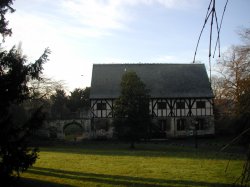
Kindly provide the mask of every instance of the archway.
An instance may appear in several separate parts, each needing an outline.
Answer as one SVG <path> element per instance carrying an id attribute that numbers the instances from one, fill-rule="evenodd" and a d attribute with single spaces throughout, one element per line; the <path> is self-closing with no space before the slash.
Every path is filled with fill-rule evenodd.
<path id="1" fill-rule="evenodd" d="M 76 121 L 71 121 L 73 122 L 70 122 L 64 125 L 63 128 L 64 139 L 68 141 L 72 141 L 76 142 L 76 141 L 80 140 L 83 135 L 84 129 L 81 123 L 80 123 Z"/>

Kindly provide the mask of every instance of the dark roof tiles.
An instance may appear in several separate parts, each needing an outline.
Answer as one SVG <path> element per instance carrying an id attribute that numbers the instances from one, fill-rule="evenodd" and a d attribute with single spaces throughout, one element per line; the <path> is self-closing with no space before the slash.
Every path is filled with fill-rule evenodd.
<path id="1" fill-rule="evenodd" d="M 116 98 L 120 96 L 120 84 L 122 75 L 126 71 L 135 71 L 137 74 L 146 85 L 147 89 L 151 90 L 150 91 L 151 98 L 191 98 L 195 97 L 202 98 L 208 98 L 213 97 L 213 94 L 204 64 L 94 64 L 93 66 L 90 99 Z"/>

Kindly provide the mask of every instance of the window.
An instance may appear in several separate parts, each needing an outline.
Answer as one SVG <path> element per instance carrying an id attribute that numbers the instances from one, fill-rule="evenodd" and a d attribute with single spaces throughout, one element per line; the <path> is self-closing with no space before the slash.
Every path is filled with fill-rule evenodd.
<path id="1" fill-rule="evenodd" d="M 177 119 L 177 131 L 184 131 L 186 128 L 186 120 L 184 119 Z"/>
<path id="2" fill-rule="evenodd" d="M 185 109 L 185 102 L 177 102 L 176 104 L 176 108 L 179 109 Z"/>
<path id="3" fill-rule="evenodd" d="M 166 102 L 157 102 L 157 108 L 160 109 L 166 109 Z"/>
<path id="4" fill-rule="evenodd" d="M 97 110 L 106 110 L 106 103 L 97 103 Z"/>
<path id="5" fill-rule="evenodd" d="M 162 132 L 166 131 L 166 127 L 167 125 L 166 120 L 160 120 L 158 121 L 159 125 L 159 128 L 161 132 Z"/>
<path id="6" fill-rule="evenodd" d="M 205 101 L 197 101 L 196 104 L 196 108 L 205 108 Z"/>
<path id="7" fill-rule="evenodd" d="M 201 118 L 199 119 L 197 119 L 197 123 L 196 130 L 204 130 L 205 128 L 205 123 L 206 123 L 205 119 Z"/>

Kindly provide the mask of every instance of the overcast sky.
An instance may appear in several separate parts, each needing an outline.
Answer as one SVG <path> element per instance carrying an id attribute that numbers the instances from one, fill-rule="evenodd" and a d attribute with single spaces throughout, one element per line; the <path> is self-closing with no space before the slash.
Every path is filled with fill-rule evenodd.
<path id="1" fill-rule="evenodd" d="M 24 54 L 32 61 L 40 56 L 47 46 L 51 49 L 50 61 L 44 66 L 44 74 L 49 77 L 59 80 L 64 80 L 69 91 L 75 88 L 83 88 L 90 85 L 91 79 L 92 65 L 95 63 L 191 63 L 193 59 L 195 49 L 199 34 L 203 24 L 205 16 L 210 0 L 16 0 L 13 7 L 17 10 L 12 14 L 8 14 L 9 25 L 13 31 L 12 37 L 7 38 L 4 46 L 8 48 L 21 42 Z M 234 44 L 239 44 L 240 40 L 237 34 L 238 30 L 243 27 L 250 27 L 250 0 L 229 0 L 225 14 L 221 32 L 221 48 L 223 52 L 230 46 Z M 208 65 L 209 25 L 207 25 L 203 34 L 196 59 Z M 226 0 L 217 0 L 216 4 L 218 20 L 220 19 Z M 216 40 L 216 35 L 214 34 L 213 42 Z"/>

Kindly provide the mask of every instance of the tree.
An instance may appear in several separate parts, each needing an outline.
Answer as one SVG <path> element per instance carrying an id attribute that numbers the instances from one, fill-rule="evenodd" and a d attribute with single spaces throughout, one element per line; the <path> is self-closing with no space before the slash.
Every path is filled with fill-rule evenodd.
<path id="1" fill-rule="evenodd" d="M 65 116 L 69 114 L 69 110 L 67 106 L 68 102 L 68 97 L 63 89 L 59 89 L 55 91 L 57 92 L 51 96 L 52 105 L 51 108 L 51 112 L 52 118 L 57 118 L 61 119 L 66 117 Z"/>
<path id="2" fill-rule="evenodd" d="M 90 88 L 88 87 L 84 89 L 77 88 L 72 92 L 71 93 L 69 97 L 68 106 L 71 112 L 76 112 L 84 108 L 86 109 L 89 108 L 89 100 Z"/>
<path id="3" fill-rule="evenodd" d="M 37 148 L 30 148 L 29 146 L 30 138 L 34 129 L 42 124 L 44 117 L 43 113 L 41 112 L 42 108 L 41 106 L 31 114 L 27 115 L 23 120 L 16 120 L 16 115 L 15 108 L 20 107 L 24 101 L 31 99 L 28 83 L 29 80 L 39 80 L 43 69 L 42 66 L 48 59 L 49 49 L 46 49 L 40 58 L 34 63 L 27 63 L 27 58 L 20 53 L 14 46 L 9 52 L 5 51 L 0 51 L 0 181 L 7 180 L 16 173 L 19 177 L 19 173 L 24 171 L 34 163 L 37 157 Z"/>
<path id="4" fill-rule="evenodd" d="M 53 95 L 56 91 L 57 90 L 63 89 L 64 85 L 63 81 L 56 81 L 50 78 L 44 77 L 46 76 L 41 76 L 41 79 L 37 80 L 33 80 L 29 81 L 30 87 L 30 94 L 35 98 L 38 100 L 47 99 L 49 99 L 51 95 Z"/>
<path id="5" fill-rule="evenodd" d="M 222 59 L 218 61 L 219 67 L 219 71 L 218 71 L 221 76 L 220 83 L 221 87 L 219 88 L 222 92 L 222 97 L 234 102 L 234 109 L 231 115 L 233 115 L 236 120 L 236 124 L 233 124 L 238 127 L 237 137 L 232 140 L 227 146 L 238 141 L 247 148 L 246 159 L 241 176 L 236 182 L 239 182 L 242 186 L 246 186 L 249 182 L 250 178 L 250 107 L 250 70 L 250 28 L 244 29 L 239 33 L 243 40 L 243 45 L 233 46 L 224 54 Z"/>
<path id="6" fill-rule="evenodd" d="M 56 81 L 52 79 L 41 75 L 39 80 L 30 80 L 28 84 L 29 84 L 29 91 L 31 99 L 27 100 L 23 103 L 23 105 L 28 112 L 30 111 L 34 111 L 35 110 L 41 106 L 42 106 L 43 109 L 42 110 L 46 115 L 48 118 L 51 112 L 51 107 L 52 103 L 50 99 L 51 96 L 58 90 L 63 88 L 63 82 L 61 81 Z"/>
<path id="7" fill-rule="evenodd" d="M 121 85 L 121 95 L 117 100 L 115 104 L 114 111 L 114 121 L 115 131 L 120 139 L 130 140 L 131 144 L 131 148 L 134 148 L 134 143 L 141 138 L 145 138 L 148 131 L 150 122 L 149 105 L 149 92 L 146 88 L 144 83 L 140 79 L 135 72 L 127 72 L 122 76 Z"/>
<path id="8" fill-rule="evenodd" d="M 218 60 L 217 73 L 218 71 L 218 77 L 214 78 L 212 83 L 214 91 L 216 98 L 215 103 L 215 107 L 223 107 L 229 117 L 234 118 L 234 120 L 238 121 L 238 125 L 234 125 L 236 134 L 238 130 L 242 131 L 243 130 L 248 117 L 249 109 L 248 105 L 250 101 L 249 99 L 250 73 L 250 29 L 242 29 L 240 33 L 243 43 L 242 45 L 234 46 L 230 47 L 223 55 L 221 59 Z M 224 107 L 222 106 L 228 104 Z"/>
<path id="9" fill-rule="evenodd" d="M 89 107 L 89 98 L 90 88 L 80 89 L 81 88 L 77 88 L 69 94 L 71 95 L 69 96 L 67 96 L 65 91 L 62 89 L 56 89 L 56 91 L 55 93 L 51 95 L 50 99 L 51 103 L 51 117 L 54 118 L 58 118 L 62 119 L 68 117 L 72 117 L 72 114 L 74 114 L 73 116 L 74 118 L 76 113 L 80 114 L 79 112 L 83 110 L 84 109 L 88 109 Z M 71 114 L 70 116 L 68 115 Z"/>
<path id="10" fill-rule="evenodd" d="M 239 179 L 242 186 L 246 186 L 250 184 L 250 74 L 248 77 L 243 80 L 243 83 L 244 91 L 240 97 L 239 99 L 238 110 L 238 115 L 240 119 L 239 122 L 241 126 L 241 131 L 238 136 L 239 137 L 240 137 L 241 144 L 245 146 L 247 151 L 246 156 L 246 160 L 244 164 L 241 176 Z"/>
<path id="11" fill-rule="evenodd" d="M 13 47 L 10 51 L 6 51 L 0 48 L 0 178 L 1 184 L 10 185 L 11 178 L 26 170 L 36 161 L 38 149 L 30 146 L 32 131 L 43 123 L 44 115 L 42 111 L 42 107 L 39 107 L 28 114 L 27 113 L 22 105 L 26 101 L 32 98 L 30 93 L 29 80 L 41 80 L 41 74 L 43 69 L 43 65 L 48 59 L 49 49 L 46 49 L 39 59 L 33 63 L 27 63 L 27 57 L 23 56 L 20 50 Z M 10 6 L 13 4 L 13 0 L 0 0 L 0 33 L 3 38 L 3 42 L 6 36 L 10 36 L 12 32 L 10 28 L 7 28 L 9 22 L 5 19 L 5 15 L 9 10 L 12 14 L 15 10 Z"/>
<path id="12" fill-rule="evenodd" d="M 219 80 L 220 88 L 215 91 L 221 90 L 220 91 L 220 97 L 223 97 L 231 100 L 234 101 L 235 105 L 235 109 L 234 113 L 240 112 L 239 111 L 239 103 L 240 97 L 246 92 L 245 87 L 246 81 L 250 75 L 250 42 L 249 44 L 240 46 L 232 46 L 227 52 L 223 54 L 222 58 L 218 61 L 218 68 L 217 72 L 219 73 L 220 77 L 220 82 Z"/>
<path id="13" fill-rule="evenodd" d="M 8 24 L 8 22 L 5 17 L 5 15 L 9 10 L 12 14 L 15 10 L 10 6 L 13 4 L 13 0 L 1 0 L 0 5 L 0 33 L 3 37 L 3 40 L 6 36 L 10 36 L 12 34 L 12 30 L 9 28 L 7 28 Z"/>
<path id="14" fill-rule="evenodd" d="M 215 99 L 221 100 L 219 99 L 224 99 L 225 97 L 224 88 L 223 90 L 224 81 L 223 77 L 215 75 L 214 74 L 211 78 L 211 84 L 213 92 Z"/>
<path id="15" fill-rule="evenodd" d="M 244 79 L 244 83 L 243 84 L 244 88 L 242 89 L 244 89 L 244 93 L 240 96 L 239 101 L 239 113 L 242 114 L 246 115 L 246 116 L 250 117 L 250 75 L 248 78 Z"/>

